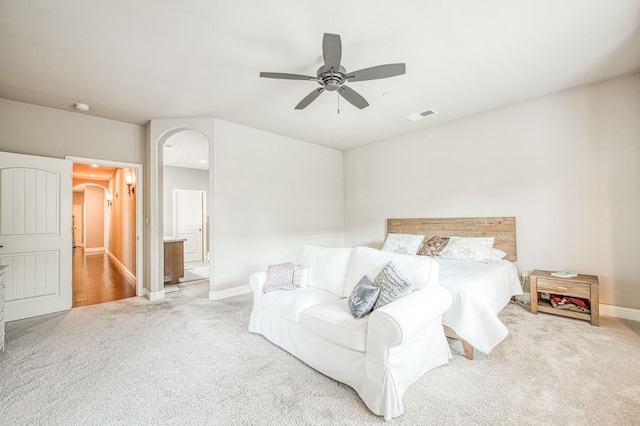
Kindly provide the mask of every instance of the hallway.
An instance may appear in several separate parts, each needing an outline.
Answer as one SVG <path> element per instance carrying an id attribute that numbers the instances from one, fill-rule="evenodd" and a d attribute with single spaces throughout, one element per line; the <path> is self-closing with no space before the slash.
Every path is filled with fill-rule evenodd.
<path id="1" fill-rule="evenodd" d="M 135 282 L 126 276 L 122 272 L 113 262 L 106 253 L 98 253 L 85 255 L 83 247 L 75 247 L 73 251 L 73 307 L 92 305 L 136 296 Z"/>

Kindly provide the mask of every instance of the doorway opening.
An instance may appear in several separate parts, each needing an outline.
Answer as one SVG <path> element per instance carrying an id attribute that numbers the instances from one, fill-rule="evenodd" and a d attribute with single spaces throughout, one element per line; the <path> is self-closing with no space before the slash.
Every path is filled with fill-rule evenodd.
<path id="1" fill-rule="evenodd" d="M 108 161 L 104 160 L 68 157 L 73 163 L 73 268 L 73 307 L 102 303 L 143 294 L 141 264 L 142 248 L 140 237 L 142 226 L 142 206 L 141 165 Z"/>
<path id="2" fill-rule="evenodd" d="M 208 220 L 209 216 L 207 198 L 209 187 L 209 138 L 198 130 L 182 130 L 168 137 L 164 142 L 162 159 L 163 214 L 164 264 L 164 291 L 168 292 L 197 287 L 198 292 L 206 296 L 209 291 L 209 261 Z M 177 257 L 176 251 L 181 251 Z"/>

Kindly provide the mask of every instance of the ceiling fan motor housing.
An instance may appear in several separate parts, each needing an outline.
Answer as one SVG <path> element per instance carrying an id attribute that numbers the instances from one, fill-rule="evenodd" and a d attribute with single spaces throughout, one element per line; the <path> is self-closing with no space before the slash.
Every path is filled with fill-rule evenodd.
<path id="1" fill-rule="evenodd" d="M 340 66 L 337 72 L 332 69 L 327 69 L 327 67 L 323 65 L 318 69 L 317 74 L 319 80 L 321 80 L 320 84 L 324 86 L 325 90 L 330 91 L 336 91 L 345 80 L 346 75 L 346 71 L 344 67 Z"/>

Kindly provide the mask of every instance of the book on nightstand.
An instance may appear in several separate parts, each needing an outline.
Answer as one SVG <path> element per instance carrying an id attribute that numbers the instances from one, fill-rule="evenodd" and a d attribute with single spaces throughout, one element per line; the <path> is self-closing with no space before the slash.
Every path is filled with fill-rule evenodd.
<path id="1" fill-rule="evenodd" d="M 576 272 L 570 271 L 558 271 L 554 272 L 551 272 L 550 275 L 556 277 L 565 278 L 569 278 L 576 277 L 578 274 Z"/>

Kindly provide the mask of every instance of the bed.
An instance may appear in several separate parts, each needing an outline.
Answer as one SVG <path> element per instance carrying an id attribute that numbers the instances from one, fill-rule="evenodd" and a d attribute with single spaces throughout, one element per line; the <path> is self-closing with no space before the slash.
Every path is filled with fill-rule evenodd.
<path id="1" fill-rule="evenodd" d="M 405 234 L 424 235 L 426 240 L 433 236 L 449 237 L 453 236 L 466 237 L 495 237 L 493 247 L 507 253 L 503 260 L 492 262 L 460 261 L 435 258 L 440 265 L 440 284 L 452 292 L 453 298 L 453 305 L 443 316 L 443 324 L 447 336 L 461 341 L 466 358 L 474 360 L 474 348 L 487 354 L 508 335 L 508 331 L 497 315 L 509 302 L 513 296 L 522 294 L 518 270 L 513 262 L 517 260 L 516 243 L 516 223 L 514 217 L 493 217 L 489 218 L 451 218 L 387 219 L 387 234 Z"/>

